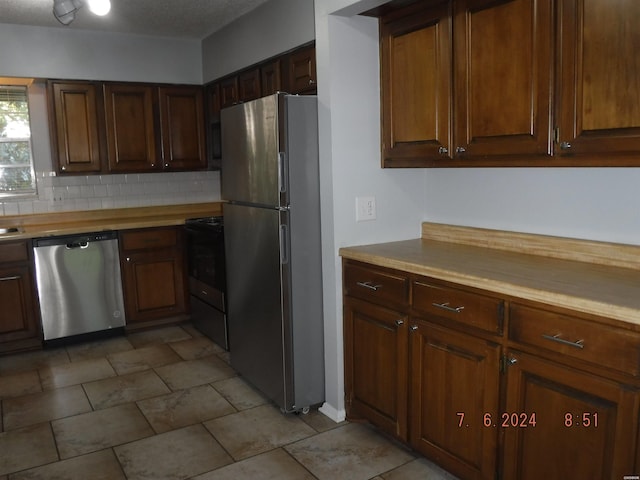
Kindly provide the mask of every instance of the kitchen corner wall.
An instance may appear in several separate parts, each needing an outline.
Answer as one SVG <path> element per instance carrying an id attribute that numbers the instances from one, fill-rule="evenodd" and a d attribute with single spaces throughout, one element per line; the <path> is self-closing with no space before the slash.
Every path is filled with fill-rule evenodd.
<path id="1" fill-rule="evenodd" d="M 196 84 L 202 84 L 201 46 L 199 40 L 185 40 L 145 36 L 90 32 L 78 30 L 0 24 L 0 45 L 12 44 L 12 48 L 0 49 L 0 76 L 47 78 L 84 79 Z M 31 137 L 38 196 L 11 200 L 0 198 L 0 216 L 67 211 L 210 202 L 220 200 L 220 173 L 211 171 L 108 175 L 69 176 L 56 176 L 50 148 L 46 90 L 44 83 L 35 81 L 29 88 L 29 103 L 31 122 Z"/>

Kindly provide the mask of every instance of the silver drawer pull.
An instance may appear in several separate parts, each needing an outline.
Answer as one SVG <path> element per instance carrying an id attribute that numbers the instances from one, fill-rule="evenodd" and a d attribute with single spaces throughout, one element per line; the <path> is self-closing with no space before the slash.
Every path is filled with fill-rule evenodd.
<path id="1" fill-rule="evenodd" d="M 383 286 L 381 285 L 375 285 L 371 283 L 373 282 L 357 282 L 357 286 L 358 285 L 362 287 L 367 288 L 371 290 L 376 291 Z"/>
<path id="2" fill-rule="evenodd" d="M 548 335 L 544 334 L 541 336 L 545 339 L 566 345 L 571 346 L 575 348 L 582 349 L 584 348 L 584 340 L 578 340 L 574 342 L 560 338 L 560 334 L 552 335 Z"/>
<path id="3" fill-rule="evenodd" d="M 437 303 L 433 302 L 432 305 L 438 308 L 440 308 L 450 312 L 456 313 L 460 313 L 464 310 L 465 306 L 453 307 L 449 306 L 449 303 Z"/>

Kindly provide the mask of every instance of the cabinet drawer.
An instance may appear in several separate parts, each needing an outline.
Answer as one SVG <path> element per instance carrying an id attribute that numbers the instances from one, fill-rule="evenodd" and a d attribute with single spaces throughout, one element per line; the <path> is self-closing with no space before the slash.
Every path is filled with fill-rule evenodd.
<path id="1" fill-rule="evenodd" d="M 149 249 L 173 247 L 177 244 L 177 231 L 173 228 L 164 228 L 160 229 L 150 229 L 130 231 L 126 231 L 121 234 L 122 248 L 124 251 L 137 250 L 145 250 Z"/>
<path id="2" fill-rule="evenodd" d="M 577 317 L 512 303 L 510 310 L 509 339 L 555 352 L 610 368 L 636 376 L 640 375 L 640 334 L 625 330 L 599 324 Z"/>
<path id="3" fill-rule="evenodd" d="M 27 242 L 21 241 L 22 242 L 0 243 L 0 262 L 6 262 L 27 261 L 29 257 L 28 250 Z"/>
<path id="4" fill-rule="evenodd" d="M 504 304 L 502 300 L 467 291 L 432 283 L 427 279 L 413 281 L 412 288 L 413 308 L 427 314 L 445 318 L 476 328 L 494 333 L 501 333 L 504 313 Z"/>
<path id="5" fill-rule="evenodd" d="M 376 303 L 398 306 L 406 306 L 408 303 L 409 282 L 408 277 L 399 272 L 373 268 L 366 266 L 347 263 L 344 268 L 344 291 L 346 295 L 356 297 Z"/>

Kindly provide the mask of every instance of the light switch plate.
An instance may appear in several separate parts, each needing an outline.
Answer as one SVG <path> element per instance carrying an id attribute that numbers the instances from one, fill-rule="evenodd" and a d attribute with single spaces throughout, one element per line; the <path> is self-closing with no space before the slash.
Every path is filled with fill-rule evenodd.
<path id="1" fill-rule="evenodd" d="M 376 204 L 375 197 L 371 196 L 365 197 L 356 197 L 356 221 L 358 222 L 374 220 L 376 219 Z"/>

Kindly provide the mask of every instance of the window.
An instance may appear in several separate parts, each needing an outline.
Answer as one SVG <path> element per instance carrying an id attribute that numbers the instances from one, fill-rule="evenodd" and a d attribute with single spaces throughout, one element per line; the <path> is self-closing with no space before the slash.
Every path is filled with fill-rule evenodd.
<path id="1" fill-rule="evenodd" d="M 36 188 L 31 145 L 31 134 L 28 101 L 28 94 L 27 87 L 23 85 L 0 85 L 0 198 L 23 195 L 32 195 L 36 193 Z"/>

